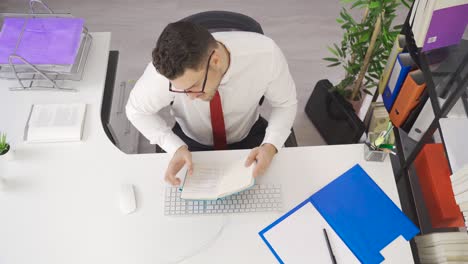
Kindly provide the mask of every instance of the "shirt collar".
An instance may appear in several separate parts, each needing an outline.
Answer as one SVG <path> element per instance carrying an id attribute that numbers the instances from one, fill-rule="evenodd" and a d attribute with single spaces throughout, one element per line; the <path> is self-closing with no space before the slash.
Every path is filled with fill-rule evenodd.
<path id="1" fill-rule="evenodd" d="M 223 44 L 229 52 L 230 56 L 230 64 L 226 72 L 222 78 L 220 84 L 221 85 L 225 85 L 230 79 L 232 75 L 234 63 L 235 61 L 233 57 L 234 57 L 231 49 L 228 44 L 222 41 L 218 40 L 217 41 Z"/>

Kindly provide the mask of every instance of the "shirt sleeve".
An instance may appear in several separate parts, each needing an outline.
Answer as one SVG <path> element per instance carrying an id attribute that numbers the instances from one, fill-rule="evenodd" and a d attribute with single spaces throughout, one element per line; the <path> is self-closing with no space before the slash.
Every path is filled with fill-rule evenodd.
<path id="1" fill-rule="evenodd" d="M 168 80 L 157 72 L 152 63 L 149 63 L 140 79 L 136 83 L 130 94 L 126 107 L 126 113 L 129 120 L 152 144 L 157 144 L 172 156 L 179 147 L 186 145 L 172 130 L 158 112 L 163 108 L 169 105 L 174 100 L 174 96 L 167 90 L 169 85 Z"/>
<path id="2" fill-rule="evenodd" d="M 266 134 L 262 144 L 269 143 L 274 145 L 278 151 L 279 151 L 290 134 L 297 110 L 297 101 L 295 84 L 289 71 L 287 62 L 280 48 L 273 42 L 272 65 L 272 78 L 267 88 L 265 95 L 266 100 L 271 104 L 272 108 L 268 126 L 266 130 Z"/>

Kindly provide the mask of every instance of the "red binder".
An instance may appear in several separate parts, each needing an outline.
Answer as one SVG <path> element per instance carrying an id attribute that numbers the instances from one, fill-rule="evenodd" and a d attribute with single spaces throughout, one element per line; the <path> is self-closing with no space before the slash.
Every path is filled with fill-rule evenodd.
<path id="1" fill-rule="evenodd" d="M 433 228 L 464 227 L 465 225 L 463 216 L 459 207 L 456 203 L 450 179 L 449 163 L 445 155 L 443 144 L 426 144 L 418 155 L 414 162 L 424 198 L 430 217 Z"/>
<path id="2" fill-rule="evenodd" d="M 416 107 L 419 102 L 419 99 L 426 86 L 426 85 L 422 71 L 418 70 L 413 70 L 415 71 L 410 72 L 404 82 L 396 100 L 390 112 L 390 118 L 395 127 L 399 127 L 405 122 L 412 110 Z"/>

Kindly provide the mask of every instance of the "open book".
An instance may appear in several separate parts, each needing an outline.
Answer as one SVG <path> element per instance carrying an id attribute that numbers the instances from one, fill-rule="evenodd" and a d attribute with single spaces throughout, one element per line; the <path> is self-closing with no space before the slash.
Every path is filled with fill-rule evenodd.
<path id="1" fill-rule="evenodd" d="M 185 179 L 183 180 L 181 196 L 182 199 L 193 200 L 214 200 L 234 194 L 254 186 L 255 181 L 252 175 L 254 166 L 245 167 L 243 159 L 235 162 L 227 164 L 200 164 L 194 163 L 192 175 L 186 174 Z"/>
<path id="2" fill-rule="evenodd" d="M 80 141 L 82 137 L 86 108 L 86 104 L 37 104 L 32 106 L 28 120 L 25 129 L 24 140 L 27 142 L 55 142 Z"/>

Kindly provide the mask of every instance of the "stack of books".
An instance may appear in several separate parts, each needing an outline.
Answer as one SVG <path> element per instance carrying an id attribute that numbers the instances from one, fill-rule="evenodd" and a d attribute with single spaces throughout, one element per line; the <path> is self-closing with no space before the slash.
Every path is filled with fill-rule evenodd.
<path id="1" fill-rule="evenodd" d="M 448 232 L 444 233 L 435 233 L 417 236 L 414 238 L 418 249 L 419 258 L 421 264 L 449 264 L 468 263 L 468 232 Z"/>
<path id="2" fill-rule="evenodd" d="M 409 23 L 411 27 L 416 45 L 424 51 L 435 49 L 458 44 L 464 33 L 466 26 L 468 23 L 468 0 L 415 0 L 411 13 Z"/>
<path id="3" fill-rule="evenodd" d="M 468 164 L 457 171 L 455 171 L 451 177 L 450 177 L 455 198 L 456 202 L 460 208 L 464 218 L 465 224 L 468 228 Z"/>

